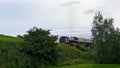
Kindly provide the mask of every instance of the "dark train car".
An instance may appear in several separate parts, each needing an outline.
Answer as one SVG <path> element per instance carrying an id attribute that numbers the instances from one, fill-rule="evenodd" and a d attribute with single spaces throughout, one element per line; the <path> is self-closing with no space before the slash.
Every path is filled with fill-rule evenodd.
<path id="1" fill-rule="evenodd" d="M 87 39 L 75 37 L 71 37 L 61 36 L 59 40 L 60 43 L 65 43 L 70 45 L 73 46 L 79 43 L 83 45 L 88 46 L 92 45 L 93 43 L 91 39 Z"/>
<path id="2" fill-rule="evenodd" d="M 72 46 L 76 45 L 78 42 L 78 38 L 76 37 L 70 37 L 69 40 L 69 44 Z"/>
<path id="3" fill-rule="evenodd" d="M 61 36 L 59 40 L 59 43 L 67 43 L 68 45 L 69 41 L 69 38 L 65 36 Z"/>

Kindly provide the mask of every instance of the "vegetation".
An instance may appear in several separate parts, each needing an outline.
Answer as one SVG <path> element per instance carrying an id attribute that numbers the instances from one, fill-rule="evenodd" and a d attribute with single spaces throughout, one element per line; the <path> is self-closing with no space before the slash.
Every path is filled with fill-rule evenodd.
<path id="1" fill-rule="evenodd" d="M 54 36 L 50 35 L 49 31 L 43 30 L 39 28 L 33 27 L 35 28 L 30 29 L 28 32 L 28 34 L 26 34 L 21 38 L 14 37 L 2 35 L 0 37 L 0 68 L 32 68 L 36 67 L 34 68 L 44 67 L 46 68 L 46 66 L 51 65 L 56 65 L 57 63 L 57 43 L 55 42 L 56 40 L 56 36 Z"/>
<path id="2" fill-rule="evenodd" d="M 100 13 L 98 13 L 94 18 L 92 30 L 92 33 L 95 46 L 96 52 L 95 50 L 96 54 L 96 61 L 99 63 L 120 63 L 120 58 L 119 60 L 120 56 L 120 33 L 119 29 L 115 29 L 113 25 L 113 21 L 114 22 L 112 18 L 104 19 Z"/>
<path id="3" fill-rule="evenodd" d="M 11 42 L 13 41 L 8 42 L 9 40 L 13 40 L 14 38 L 14 37 L 12 37 L 10 38 L 8 38 L 10 39 L 3 42 L 1 39 L 0 48 L 0 59 L 1 57 L 0 62 L 0 68 L 33 68 L 36 66 L 34 65 L 40 63 L 41 60 L 39 60 L 39 61 L 34 58 L 35 57 L 25 53 L 28 48 L 29 49 L 31 49 L 26 47 L 29 47 L 30 46 L 24 45 L 25 46 L 23 47 L 20 46 L 24 46 L 20 44 L 23 44 L 23 40 L 22 42 L 18 42 L 22 40 L 20 38 L 16 38 L 16 36 L 15 39 L 19 40 L 15 42 L 16 41 Z M 72 47 L 66 44 L 58 44 L 60 45 L 56 45 L 58 49 L 58 53 L 57 51 L 58 55 L 57 57 L 58 59 L 58 66 L 64 66 L 69 65 L 82 64 L 87 63 L 85 64 L 92 63 L 93 63 L 93 60 L 82 59 L 84 58 L 81 58 L 87 56 L 82 52 L 83 51 L 75 48 L 77 47 Z M 5 36 L 2 38 L 6 39 L 9 37 Z M 21 51 L 21 47 L 23 50 L 24 51 Z M 25 51 L 25 49 L 22 48 L 27 48 L 26 49 Z M 45 64 L 43 64 L 42 67 L 44 67 L 43 65 Z M 37 66 L 36 68 L 38 68 Z"/>
<path id="4" fill-rule="evenodd" d="M 67 66 L 59 67 L 62 68 L 120 68 L 120 65 L 118 64 L 78 64 L 80 65 Z"/>
<path id="5" fill-rule="evenodd" d="M 88 51 L 83 52 L 83 51 L 76 48 L 77 47 L 72 47 L 66 44 L 60 44 L 58 45 L 59 51 L 58 50 L 59 58 L 59 65 L 62 66 L 69 65 L 82 64 L 89 64 L 94 63 L 94 60 L 90 59 L 87 59 L 88 55 L 87 56 L 88 52 L 87 54 Z"/>
<path id="6" fill-rule="evenodd" d="M 33 63 L 35 68 L 38 68 L 42 66 L 46 66 L 44 67 L 51 65 L 56 65 L 57 63 L 57 56 L 58 58 L 57 51 L 58 47 L 57 49 L 57 43 L 55 42 L 57 39 L 57 37 L 56 36 L 52 36 L 49 31 L 50 30 L 46 31 L 48 30 L 44 30 L 40 28 L 32 27 L 34 28 L 32 28 L 28 31 L 26 32 L 29 34 L 26 34 L 23 36 L 24 42 L 21 47 L 21 50 L 22 52 L 30 57 L 31 57 L 31 59 Z"/>
<path id="7" fill-rule="evenodd" d="M 113 25 L 113 20 L 112 18 L 104 19 L 100 13 L 98 13 L 94 18 L 93 24 L 92 27 L 92 33 L 93 37 L 94 45 L 86 47 L 80 44 L 78 44 L 75 46 L 70 46 L 67 44 L 59 44 L 56 42 L 57 38 L 57 36 L 54 36 L 50 34 L 49 30 L 44 30 L 40 28 L 34 27 L 27 31 L 27 34 L 22 35 L 24 36 L 19 35 L 16 37 L 8 36 L 4 35 L 0 35 L 0 68 L 57 68 L 55 67 L 62 68 L 105 68 L 103 67 L 110 68 L 119 68 L 120 66 L 120 65 L 115 65 L 114 63 L 120 64 L 120 30 L 117 28 L 116 30 Z M 100 64 L 95 64 L 97 63 L 102 63 Z M 113 64 L 114 65 L 109 65 L 109 64 Z M 73 66 L 68 66 L 68 65 L 72 65 Z M 104 65 L 101 64 L 105 63 L 104 64 Z"/>
<path id="8" fill-rule="evenodd" d="M 19 48 L 19 44 L 23 41 L 19 38 L 8 36 L 0 35 L 0 39 L 1 37 L 0 42 L 0 68 L 24 68 L 29 67 L 29 68 L 32 66 L 29 64 L 29 60 L 30 58 L 29 57 L 24 55 L 25 54 L 20 53 Z"/>
<path id="9" fill-rule="evenodd" d="M 23 39 L 15 37 L 4 35 L 0 34 L 0 41 L 4 42 L 2 41 L 7 42 L 22 42 L 23 40 Z"/>

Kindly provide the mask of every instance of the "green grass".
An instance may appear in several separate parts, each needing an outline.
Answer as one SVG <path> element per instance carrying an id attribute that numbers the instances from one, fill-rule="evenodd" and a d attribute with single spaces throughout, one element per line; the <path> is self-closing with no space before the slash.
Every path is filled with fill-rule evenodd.
<path id="1" fill-rule="evenodd" d="M 76 62 L 76 58 L 77 60 L 80 56 L 80 51 L 77 49 L 66 44 L 59 44 L 58 46 L 59 50 L 58 55 L 59 53 L 59 60 L 61 65 L 68 65 L 72 64 Z M 73 62 L 70 62 L 71 61 Z"/>
<path id="2" fill-rule="evenodd" d="M 20 38 L 10 36 L 0 35 L 0 68 L 30 68 L 30 64 L 28 64 L 29 60 L 29 57 L 23 54 L 19 51 L 20 44 L 23 40 Z"/>
<path id="3" fill-rule="evenodd" d="M 7 42 L 22 42 L 23 40 L 23 39 L 16 37 L 11 36 L 3 35 L 0 34 L 0 41 Z"/>
<path id="4" fill-rule="evenodd" d="M 120 68 L 120 64 L 80 64 L 78 65 L 68 66 L 58 67 L 61 68 Z"/>
<path id="5" fill-rule="evenodd" d="M 79 50 L 74 47 L 70 46 L 66 44 L 59 44 L 58 47 L 59 47 L 59 51 L 61 56 L 65 58 L 63 59 L 71 58 L 79 58 L 80 56 L 80 50 Z M 66 58 L 66 57 L 67 57 L 68 58 Z"/>
<path id="6" fill-rule="evenodd" d="M 73 65 L 78 64 L 90 64 L 95 62 L 92 60 L 83 59 L 82 57 L 83 53 L 82 51 L 74 47 L 70 46 L 66 44 L 60 44 L 58 45 L 59 49 L 59 54 L 58 52 L 59 56 L 59 66 Z"/>

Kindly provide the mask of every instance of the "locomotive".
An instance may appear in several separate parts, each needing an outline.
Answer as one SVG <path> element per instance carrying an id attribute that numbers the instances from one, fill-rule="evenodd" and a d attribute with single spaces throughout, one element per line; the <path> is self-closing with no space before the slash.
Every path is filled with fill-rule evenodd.
<path id="1" fill-rule="evenodd" d="M 91 39 L 87 39 L 75 37 L 73 37 L 61 36 L 59 40 L 59 43 L 63 43 L 68 44 L 72 46 L 73 46 L 79 43 L 86 46 L 89 46 L 93 44 L 93 41 Z"/>

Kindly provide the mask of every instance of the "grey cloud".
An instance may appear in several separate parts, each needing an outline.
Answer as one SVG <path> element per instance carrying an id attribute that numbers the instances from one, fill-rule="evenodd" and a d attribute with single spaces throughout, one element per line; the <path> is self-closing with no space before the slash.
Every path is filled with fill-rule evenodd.
<path id="1" fill-rule="evenodd" d="M 80 4 L 82 2 L 78 1 L 73 1 L 69 2 L 61 5 L 64 6 L 70 5 L 73 4 Z"/>
<path id="2" fill-rule="evenodd" d="M 92 9 L 91 9 L 84 11 L 85 14 L 96 13 L 96 11 Z"/>

